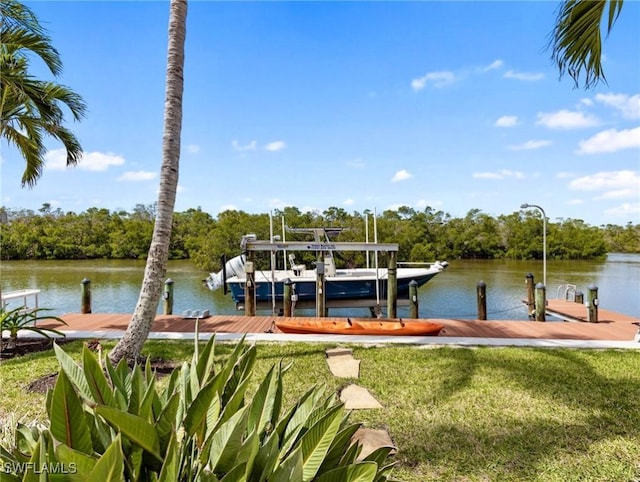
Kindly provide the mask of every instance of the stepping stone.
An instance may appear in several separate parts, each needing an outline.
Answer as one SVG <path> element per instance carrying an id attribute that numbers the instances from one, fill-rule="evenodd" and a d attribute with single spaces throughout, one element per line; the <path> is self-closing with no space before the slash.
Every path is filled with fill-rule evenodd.
<path id="1" fill-rule="evenodd" d="M 383 408 L 381 404 L 371 395 L 367 389 L 354 384 L 351 384 L 343 389 L 340 395 L 340 399 L 345 405 L 345 409 L 368 409 Z"/>
<path id="2" fill-rule="evenodd" d="M 353 358 L 351 349 L 345 348 L 335 348 L 326 350 L 325 352 L 327 356 L 327 364 L 332 374 L 337 377 L 346 378 L 359 378 L 359 371 L 360 361 Z"/>
<path id="3" fill-rule="evenodd" d="M 360 428 L 356 432 L 352 438 L 352 442 L 357 441 L 362 444 L 362 451 L 356 460 L 360 461 L 380 447 L 393 447 L 389 455 L 395 455 L 397 452 L 397 448 L 386 430 L 379 430 Z"/>

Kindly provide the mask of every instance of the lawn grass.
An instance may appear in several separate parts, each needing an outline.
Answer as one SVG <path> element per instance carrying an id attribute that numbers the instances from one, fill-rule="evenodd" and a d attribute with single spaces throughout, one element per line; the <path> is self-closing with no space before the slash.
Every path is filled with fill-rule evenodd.
<path id="1" fill-rule="evenodd" d="M 367 428 L 387 429 L 398 448 L 395 478 L 407 482 L 436 480 L 445 481 L 630 481 L 640 479 L 640 351 L 513 348 L 464 348 L 446 347 L 422 349 L 402 346 L 370 347 L 352 346 L 355 358 L 362 360 L 359 380 L 333 378 L 325 362 L 324 350 L 336 345 L 294 343 L 284 344 L 260 343 L 252 391 L 274 363 L 292 361 L 293 365 L 285 376 L 285 399 L 289 406 L 313 384 L 323 384 L 335 391 L 353 382 L 368 389 L 383 405 L 383 409 L 353 412 L 350 419 L 364 423 Z M 33 379 L 58 370 L 52 351 L 0 363 L 0 422 L 44 420 L 44 395 L 27 393 L 25 388 Z M 151 357 L 177 361 L 191 359 L 192 343 L 169 341 L 148 341 L 143 352 Z M 63 345 L 66 351 L 77 358 L 83 345 L 80 341 Z M 215 349 L 223 357 L 232 347 L 219 342 Z M 105 342 L 105 350 L 114 345 Z"/>

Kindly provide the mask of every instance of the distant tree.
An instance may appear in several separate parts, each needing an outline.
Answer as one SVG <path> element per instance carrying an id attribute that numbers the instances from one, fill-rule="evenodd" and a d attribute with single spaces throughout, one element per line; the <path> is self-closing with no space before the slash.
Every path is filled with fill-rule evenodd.
<path id="1" fill-rule="evenodd" d="M 568 73 L 578 87 L 580 82 L 583 75 L 585 88 L 594 87 L 599 82 L 606 82 L 602 64 L 602 40 L 601 25 L 606 12 L 606 32 L 608 36 L 621 11 L 623 4 L 623 0 L 566 0 L 560 5 L 555 26 L 552 33 L 549 46 L 552 52 L 552 59 L 559 69 L 561 77 Z"/>
<path id="2" fill-rule="evenodd" d="M 131 320 L 125 333 L 108 356 L 114 363 L 122 359 L 133 360 L 138 358 L 156 315 L 166 272 L 172 228 L 173 217 L 178 180 L 181 138 L 183 89 L 184 81 L 184 49 L 186 33 L 187 0 L 171 0 L 170 5 L 164 122 L 161 174 L 152 241 L 149 249 L 145 271 L 138 301 Z"/>
<path id="3" fill-rule="evenodd" d="M 0 30 L 0 137 L 4 138 L 8 144 L 15 146 L 27 163 L 22 178 L 22 186 L 33 187 L 42 174 L 45 154 L 44 137 L 48 135 L 61 142 L 67 153 L 67 165 L 75 165 L 82 157 L 82 149 L 78 140 L 72 132 L 63 125 L 65 119 L 64 108 L 68 108 L 76 122 L 85 116 L 86 106 L 82 98 L 68 87 L 49 81 L 37 80 L 29 71 L 29 60 L 34 56 L 39 57 L 56 78 L 62 73 L 62 62 L 58 51 L 51 45 L 51 41 L 35 15 L 29 8 L 14 0 L 1 0 L 0 11 L 2 19 Z"/>

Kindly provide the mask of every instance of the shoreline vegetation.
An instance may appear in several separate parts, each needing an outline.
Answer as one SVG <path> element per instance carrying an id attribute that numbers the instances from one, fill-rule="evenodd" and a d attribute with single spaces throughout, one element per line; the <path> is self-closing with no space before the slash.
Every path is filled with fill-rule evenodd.
<path id="1" fill-rule="evenodd" d="M 146 257 L 150 243 L 155 215 L 155 205 L 136 205 L 132 211 L 114 211 L 93 207 L 79 213 L 63 211 L 45 203 L 38 211 L 0 208 L 3 224 L 0 232 L 1 260 L 66 259 L 140 259 Z M 427 207 L 420 212 L 406 206 L 378 214 L 376 221 L 378 243 L 399 243 L 398 258 L 404 261 L 417 261 L 453 259 L 541 259 L 543 255 L 541 215 L 531 211 L 521 211 L 493 217 L 477 209 L 470 210 L 464 218 L 453 218 L 447 213 Z M 273 234 L 280 234 L 282 218 L 289 227 L 333 226 L 345 228 L 336 241 L 365 241 L 368 223 L 369 241 L 373 240 L 373 215 L 370 211 L 348 213 L 343 208 L 331 207 L 322 212 L 303 212 L 292 206 L 269 213 L 251 214 L 241 211 L 225 211 L 214 217 L 199 208 L 174 213 L 169 259 L 191 259 L 199 269 L 218 270 L 222 255 L 230 258 L 238 254 L 241 235 L 254 232 L 260 239 L 269 239 L 271 223 L 276 227 Z M 547 222 L 547 258 L 557 260 L 580 259 L 603 259 L 608 252 L 640 253 L 640 224 L 590 226 L 580 219 L 560 219 L 556 222 Z M 341 264 L 346 267 L 363 265 L 365 253 L 341 253 Z M 313 253 L 302 253 L 302 261 L 313 262 Z M 286 241 L 297 240 L 293 233 L 286 233 Z"/>

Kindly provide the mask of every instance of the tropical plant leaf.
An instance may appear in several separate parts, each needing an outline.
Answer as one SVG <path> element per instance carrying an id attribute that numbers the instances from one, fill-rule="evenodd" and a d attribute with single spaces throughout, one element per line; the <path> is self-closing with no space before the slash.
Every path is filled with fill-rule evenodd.
<path id="1" fill-rule="evenodd" d="M 122 450 L 120 434 L 118 434 L 112 443 L 98 460 L 89 476 L 86 480 L 92 481 L 109 482 L 124 482 L 124 459 Z"/>
<path id="2" fill-rule="evenodd" d="M 373 462 L 369 461 L 351 465 L 343 466 L 327 472 L 315 480 L 315 482 L 341 482 L 345 481 L 354 482 L 374 482 L 377 474 L 377 465 Z"/>
<path id="3" fill-rule="evenodd" d="M 243 407 L 232 416 L 228 421 L 223 424 L 211 435 L 209 443 L 207 445 L 209 449 L 203 452 L 208 455 L 209 463 L 214 473 L 225 473 L 233 467 L 242 443 L 243 436 L 246 426 L 246 420 L 248 407 Z"/>
<path id="4" fill-rule="evenodd" d="M 233 414 L 237 412 L 240 408 L 244 406 L 245 400 L 245 395 L 251 380 L 249 377 L 243 379 L 239 385 L 237 385 L 235 390 L 231 396 L 227 400 L 217 425 L 219 425 L 230 419 Z"/>
<path id="5" fill-rule="evenodd" d="M 184 420 L 184 427 L 187 434 L 191 436 L 197 434 L 200 446 L 204 441 L 205 432 L 206 426 L 207 416 L 210 406 L 215 402 L 219 406 L 219 400 L 217 396 L 215 383 L 211 381 L 200 390 L 193 401 L 188 407 Z"/>
<path id="6" fill-rule="evenodd" d="M 178 451 L 175 433 L 172 432 L 168 443 L 162 468 L 158 477 L 158 482 L 174 482 L 178 480 L 179 464 L 179 460 Z"/>
<path id="7" fill-rule="evenodd" d="M 154 426 L 142 418 L 136 415 L 121 411 L 113 407 L 99 406 L 94 410 L 110 424 L 124 435 L 128 439 L 145 450 L 159 460 L 162 461 L 162 457 L 159 451 L 159 439 Z"/>
<path id="8" fill-rule="evenodd" d="M 301 451 L 301 447 L 297 447 L 277 468 L 273 475 L 269 478 L 269 482 L 282 482 L 303 481 L 303 464 Z"/>
<path id="9" fill-rule="evenodd" d="M 83 370 L 66 352 L 55 343 L 53 344 L 56 357 L 61 368 L 68 378 L 79 392 L 82 397 L 88 400 L 94 400 Z"/>
<path id="10" fill-rule="evenodd" d="M 300 438 L 300 445 L 302 449 L 303 467 L 303 480 L 308 481 L 312 479 L 316 474 L 332 442 L 340 427 L 344 406 L 341 404 L 335 406 L 331 409 Z"/>
<path id="11" fill-rule="evenodd" d="M 248 480 L 250 482 L 265 482 L 273 472 L 278 462 L 280 452 L 279 447 L 279 437 L 277 432 L 273 432 L 266 440 L 254 458 L 253 465 L 250 470 Z"/>
<path id="12" fill-rule="evenodd" d="M 203 348 L 199 353 L 195 367 L 197 378 L 201 387 L 207 382 L 207 379 L 212 371 L 215 357 L 215 333 L 207 342 Z M 193 356 L 196 356 L 195 351 Z"/>
<path id="13" fill-rule="evenodd" d="M 69 480 L 85 481 L 89 479 L 90 474 L 95 466 L 97 460 L 93 457 L 70 448 L 64 444 L 59 444 L 55 449 L 56 456 L 59 462 L 65 467 L 69 468 L 67 476 Z"/>
<path id="14" fill-rule="evenodd" d="M 220 482 L 246 482 L 246 463 L 240 463 L 227 472 L 220 480 Z"/>
<path id="15" fill-rule="evenodd" d="M 363 461 L 371 461 L 376 463 L 379 467 L 383 466 L 387 458 L 391 452 L 395 448 L 391 446 L 383 446 L 379 447 L 365 457 L 364 457 Z"/>
<path id="16" fill-rule="evenodd" d="M 253 397 L 251 402 L 248 419 L 248 431 L 255 430 L 258 434 L 262 434 L 267 425 L 271 423 L 274 409 L 278 401 L 278 388 L 279 374 L 274 364 L 261 383 Z"/>
<path id="17" fill-rule="evenodd" d="M 111 386 L 109 384 L 102 368 L 98 362 L 94 354 L 85 346 L 83 348 L 83 372 L 93 399 L 97 404 L 112 406 L 115 404 Z"/>
<path id="18" fill-rule="evenodd" d="M 343 455 L 348 449 L 352 443 L 351 441 L 353 436 L 361 426 L 359 422 L 345 427 L 340 430 L 334 439 L 325 457 L 321 466 L 318 471 L 318 475 L 335 468 L 340 465 L 340 461 Z"/>
<path id="19" fill-rule="evenodd" d="M 63 369 L 59 374 L 53 390 L 51 405 L 51 410 L 49 414 L 50 426 L 50 430 L 52 435 L 58 442 L 63 443 L 71 448 L 86 454 L 91 455 L 93 452 L 90 430 L 85 417 L 81 402 L 66 374 Z"/>
<path id="20" fill-rule="evenodd" d="M 171 436 L 175 431 L 177 426 L 176 423 L 176 414 L 180 403 L 179 394 L 175 392 L 168 401 L 160 414 L 156 419 L 155 426 L 159 439 L 161 453 L 165 453 Z"/>

